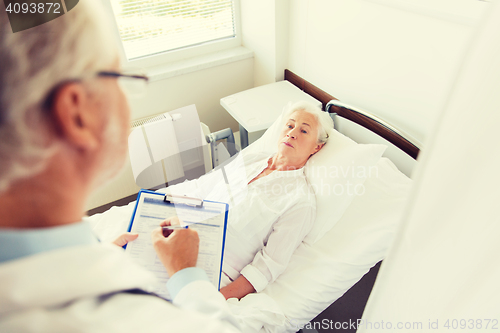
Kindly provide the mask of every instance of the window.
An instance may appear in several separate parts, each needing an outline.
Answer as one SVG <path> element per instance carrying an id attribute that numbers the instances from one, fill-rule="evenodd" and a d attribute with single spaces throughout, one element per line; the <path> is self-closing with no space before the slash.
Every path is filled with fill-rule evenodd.
<path id="1" fill-rule="evenodd" d="M 235 39 L 237 35 L 235 5 L 233 0 L 111 0 L 111 5 L 113 9 L 126 58 L 130 61 L 156 55 L 161 55 L 191 48 L 195 46 L 205 46 L 219 42 L 227 42 Z"/>

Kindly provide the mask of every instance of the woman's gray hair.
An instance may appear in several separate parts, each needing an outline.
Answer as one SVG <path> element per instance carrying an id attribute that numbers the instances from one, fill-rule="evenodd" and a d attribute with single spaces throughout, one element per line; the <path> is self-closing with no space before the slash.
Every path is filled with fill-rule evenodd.
<path id="1" fill-rule="evenodd" d="M 0 192 L 5 191 L 14 181 L 35 175 L 43 170 L 49 159 L 57 150 L 58 144 L 51 133 L 54 131 L 50 113 L 44 105 L 49 95 L 58 84 L 73 79 L 77 79 L 104 69 L 108 69 L 119 60 L 116 36 L 107 26 L 109 18 L 104 16 L 104 9 L 100 1 L 86 0 L 80 2 L 69 12 L 53 20 L 30 29 L 13 33 L 6 12 L 0 14 Z"/>
<path id="2" fill-rule="evenodd" d="M 284 120 L 286 121 L 293 112 L 300 111 L 304 111 L 314 115 L 317 121 L 318 125 L 318 134 L 317 143 L 326 143 L 328 139 L 327 129 L 332 129 L 334 124 L 332 119 L 328 113 L 323 111 L 317 106 L 309 102 L 304 101 L 300 101 L 295 103 L 289 103 L 286 107 L 284 114 Z"/>

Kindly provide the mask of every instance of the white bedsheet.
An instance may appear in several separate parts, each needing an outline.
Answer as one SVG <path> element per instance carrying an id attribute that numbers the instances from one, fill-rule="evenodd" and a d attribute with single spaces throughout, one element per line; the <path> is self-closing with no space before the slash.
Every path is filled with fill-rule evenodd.
<path id="1" fill-rule="evenodd" d="M 342 295 L 379 261 L 384 258 L 392 242 L 412 182 L 404 175 L 386 158 L 382 158 L 376 165 L 378 169 L 378 176 L 366 179 L 364 195 L 356 197 L 337 224 L 317 242 L 311 245 L 302 243 L 294 253 L 289 265 L 283 274 L 260 293 L 250 294 L 240 300 L 230 299 L 228 302 L 234 314 L 241 321 L 244 332 L 295 332 L 321 312 Z M 110 241 L 127 229 L 135 202 L 126 206 L 113 208 L 102 214 L 97 214 L 89 218 L 94 230 L 102 241 Z"/>
<path id="2" fill-rule="evenodd" d="M 240 301 L 230 300 L 231 307 L 248 331 L 256 331 L 257 322 L 261 322 L 261 332 L 296 332 L 341 296 L 367 273 L 371 267 L 384 258 L 393 241 L 411 185 L 411 180 L 404 175 L 386 158 L 382 158 L 377 165 L 379 172 L 378 177 L 368 179 L 365 184 L 366 194 L 355 198 L 341 219 L 322 239 L 311 245 L 304 243 L 296 250 L 286 271 L 272 284 L 262 292 L 259 298 L 248 295 Z M 261 307 L 262 312 L 244 311 L 244 308 L 252 309 Z M 282 316 L 286 319 L 282 324 L 279 320 Z"/>

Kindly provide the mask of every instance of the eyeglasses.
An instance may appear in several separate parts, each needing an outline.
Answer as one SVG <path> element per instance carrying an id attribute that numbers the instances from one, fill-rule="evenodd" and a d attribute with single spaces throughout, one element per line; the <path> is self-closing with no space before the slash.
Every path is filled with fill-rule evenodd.
<path id="1" fill-rule="evenodd" d="M 148 77 L 144 75 L 130 74 L 126 74 L 110 71 L 99 71 L 96 75 L 100 77 L 108 77 L 117 78 L 119 84 L 122 89 L 127 96 L 132 97 L 140 97 L 144 96 L 147 90 L 147 85 L 149 81 Z"/>
<path id="2" fill-rule="evenodd" d="M 52 106 L 54 98 L 58 90 L 64 85 L 71 82 L 76 82 L 86 78 L 93 77 L 105 77 L 116 78 L 119 84 L 123 91 L 127 96 L 136 98 L 144 96 L 147 90 L 147 85 L 149 81 L 148 77 L 144 75 L 130 74 L 124 74 L 112 71 L 100 71 L 90 76 L 85 76 L 80 79 L 70 79 L 62 82 L 58 84 L 50 91 L 45 100 L 42 104 L 45 109 L 50 109 Z"/>

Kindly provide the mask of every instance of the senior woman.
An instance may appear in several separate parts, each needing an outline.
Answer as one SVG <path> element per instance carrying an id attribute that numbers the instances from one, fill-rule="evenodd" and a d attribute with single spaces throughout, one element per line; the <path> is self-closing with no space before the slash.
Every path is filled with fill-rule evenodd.
<path id="1" fill-rule="evenodd" d="M 240 298 L 250 293 L 262 290 L 285 270 L 294 251 L 311 229 L 315 219 L 316 206 L 314 194 L 304 174 L 304 167 L 309 158 L 321 149 L 327 140 L 326 128 L 333 128 L 333 122 L 329 115 L 313 105 L 305 102 L 299 102 L 292 105 L 284 112 L 282 129 L 277 144 L 277 150 L 274 154 L 264 153 L 247 153 L 243 150 L 244 173 L 236 160 L 232 162 L 234 168 L 227 167 L 228 179 L 238 179 L 245 186 L 234 186 L 230 187 L 231 195 L 223 267 L 222 285 L 221 292 L 227 299 L 233 297 Z M 206 198 L 216 200 L 224 200 L 224 184 L 218 184 Z"/>
<path id="2" fill-rule="evenodd" d="M 259 292 L 272 282 L 285 270 L 294 251 L 311 229 L 315 219 L 316 211 L 315 196 L 304 174 L 304 167 L 309 158 L 321 149 L 327 140 L 327 129 L 333 127 L 333 122 L 329 115 L 310 103 L 298 102 L 287 107 L 283 114 L 283 122 L 276 149 L 269 149 L 275 153 L 257 151 L 251 146 L 245 149 L 219 172 L 212 172 L 194 180 L 168 187 L 164 190 L 169 193 L 193 196 L 208 200 L 224 202 L 229 204 L 228 220 L 221 281 L 221 293 L 227 298 L 240 298 L 255 291 Z"/>

